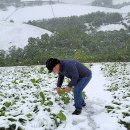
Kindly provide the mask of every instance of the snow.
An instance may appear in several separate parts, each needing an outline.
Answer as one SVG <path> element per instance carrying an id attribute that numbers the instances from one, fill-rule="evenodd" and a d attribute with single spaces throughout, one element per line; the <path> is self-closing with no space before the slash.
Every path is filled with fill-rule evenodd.
<path id="1" fill-rule="evenodd" d="M 88 97 L 90 97 L 91 100 L 95 99 L 99 101 L 101 100 L 105 103 L 108 103 L 106 102 L 111 101 L 111 97 L 110 92 L 104 91 L 104 87 L 103 87 L 106 82 L 105 77 L 103 77 L 101 71 L 100 72 L 101 65 L 99 64 L 95 64 L 97 65 L 93 66 L 93 74 L 92 79 L 85 89 L 87 93 Z M 94 91 L 91 90 L 94 89 Z"/>
<path id="2" fill-rule="evenodd" d="M 0 98 L 3 102 L 0 102 L 0 110 L 5 102 L 10 101 L 13 105 L 9 106 L 5 112 L 7 116 L 0 116 L 0 125 L 8 127 L 8 126 L 12 122 L 7 119 L 10 118 L 16 119 L 18 120 L 12 123 L 16 123 L 17 128 L 19 125 L 27 130 L 40 130 L 44 129 L 67 130 L 121 130 L 128 130 L 124 126 L 119 124 L 118 122 L 121 117 L 121 113 L 124 111 L 128 112 L 128 108 L 125 108 L 125 104 L 129 105 L 129 99 L 126 103 L 122 97 L 121 103 L 122 109 L 115 109 L 118 113 L 107 113 L 105 107 L 113 102 L 113 96 L 117 95 L 122 92 L 121 86 L 120 87 L 121 91 L 118 91 L 114 94 L 113 92 L 107 91 L 107 85 L 112 83 L 116 77 L 114 76 L 118 75 L 122 76 L 122 80 L 120 77 L 119 82 L 119 86 L 124 79 L 124 76 L 120 73 L 124 73 L 125 78 L 128 76 L 128 78 L 130 77 L 129 72 L 130 63 L 93 63 L 91 68 L 89 64 L 85 64 L 92 70 L 92 78 L 90 82 L 84 90 L 87 96 L 86 101 L 87 106 L 83 108 L 81 115 L 74 115 L 70 114 L 74 111 L 73 100 L 73 96 L 71 92 L 69 95 L 70 99 L 70 103 L 64 104 L 63 102 L 57 94 L 55 90 L 54 90 L 57 79 L 57 75 L 47 73 L 46 67 L 42 73 L 39 71 L 42 66 L 6 67 L 1 67 L 0 70 L 1 76 L 0 84 L 1 82 Z M 57 114 L 61 109 L 65 115 L 67 119 L 60 124 L 59 127 L 56 127 L 52 118 L 50 118 L 50 113 Z M 41 104 L 41 100 L 39 96 L 39 92 L 43 92 L 45 94 L 45 98 L 49 98 L 44 102 L 53 101 L 53 105 L 50 106 Z M 26 123 L 23 124 L 19 122 L 19 118 L 26 119 Z M 30 113 L 32 116 L 30 121 L 25 115 Z M 110 73 L 113 66 L 119 71 L 113 71 L 113 73 Z M 124 118 L 124 121 L 130 122 L 130 118 L 128 117 Z M 33 79 L 38 80 L 35 84 L 30 81 Z M 34 109 L 37 104 L 38 111 L 34 113 Z M 67 84 L 67 79 L 63 85 L 63 86 Z M 125 80 L 125 83 L 129 82 L 129 80 Z M 125 93 L 127 88 L 123 88 Z M 121 100 L 122 95 L 119 95 Z M 50 109 L 50 112 L 45 109 Z M 109 73 L 114 75 L 109 75 Z M 119 101 L 118 99 L 115 101 Z"/>
<path id="3" fill-rule="evenodd" d="M 78 16 L 91 13 L 94 12 L 100 11 L 107 12 L 120 12 L 120 10 L 116 9 L 114 9 L 102 7 L 87 6 L 83 5 L 66 4 L 56 4 L 52 6 L 54 11 L 55 17 L 63 17 L 74 16 L 72 15 Z M 26 22 L 30 20 L 39 20 L 44 18 L 46 19 L 50 18 L 54 18 L 51 8 L 51 6 L 49 5 L 41 5 L 43 6 L 26 7 L 22 8 L 18 8 L 16 12 L 7 19 L 10 20 L 14 20 L 16 22 Z M 7 15 L 3 15 L 3 13 L 0 13 L 0 20 L 3 20 L 7 18 L 8 17 Z M 14 8 L 9 8 L 8 12 L 14 11 Z M 2 10 L 1 12 L 3 12 Z"/>
<path id="4" fill-rule="evenodd" d="M 13 12 L 17 9 L 15 7 L 11 6 L 9 7 L 8 7 L 6 11 L 4 11 L 0 10 L 0 21 L 6 20 L 6 17 L 7 19 L 10 15 L 11 13 L 12 15 L 12 11 Z"/>
<path id="5" fill-rule="evenodd" d="M 130 5 L 126 6 L 125 6 L 120 9 L 120 10 L 122 13 L 126 13 L 126 14 L 130 12 Z"/>
<path id="6" fill-rule="evenodd" d="M 100 127 L 95 130 L 126 130 L 126 129 L 122 127 L 118 124 L 117 125 L 118 120 L 115 118 L 113 118 L 108 115 L 104 113 L 100 114 L 100 116 L 98 115 L 99 116 L 94 116 L 96 122 Z"/>
<path id="7" fill-rule="evenodd" d="M 121 29 L 127 30 L 126 29 L 124 26 L 125 25 L 117 24 L 110 24 L 108 25 L 103 25 L 99 27 L 97 31 L 111 31 L 118 30 L 119 31 Z"/>
<path id="8" fill-rule="evenodd" d="M 48 30 L 43 29 L 33 26 L 25 24 L 20 23 L 16 24 L 18 23 L 2 22 L 0 24 L 0 49 L 2 49 L 7 50 L 10 46 L 15 45 L 17 47 L 23 48 L 26 44 L 27 46 L 29 36 L 30 37 L 35 37 L 33 38 L 40 37 L 42 36 L 40 35 L 47 33 L 49 35 L 51 35 L 51 32 L 47 31 Z"/>

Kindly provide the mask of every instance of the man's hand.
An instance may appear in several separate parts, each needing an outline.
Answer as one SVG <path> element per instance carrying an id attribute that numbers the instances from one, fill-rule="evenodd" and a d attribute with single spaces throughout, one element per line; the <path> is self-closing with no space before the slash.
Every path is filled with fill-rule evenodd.
<path id="1" fill-rule="evenodd" d="M 61 88 L 60 87 L 56 87 L 56 90 L 59 95 L 61 95 Z"/>
<path id="2" fill-rule="evenodd" d="M 66 86 L 64 90 L 65 90 L 65 92 L 69 93 L 71 90 L 71 88 L 67 86 Z"/>

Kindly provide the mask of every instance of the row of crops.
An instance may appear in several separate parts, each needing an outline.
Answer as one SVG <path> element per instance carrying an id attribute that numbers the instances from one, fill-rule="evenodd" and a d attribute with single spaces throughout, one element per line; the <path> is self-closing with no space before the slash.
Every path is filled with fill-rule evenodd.
<path id="1" fill-rule="evenodd" d="M 119 63 L 115 62 L 117 63 L 109 63 L 103 64 L 102 68 L 101 68 L 104 74 L 104 75 L 109 82 L 106 85 L 107 90 L 111 92 L 112 94 L 113 99 L 111 103 L 107 107 L 106 105 L 107 112 L 111 114 L 111 116 L 116 116 L 118 119 L 119 123 L 123 125 L 127 128 L 130 129 L 130 63 L 125 62 L 123 63 Z"/>
<path id="2" fill-rule="evenodd" d="M 73 101 L 72 94 L 72 93 L 68 94 L 63 91 L 65 90 L 62 90 L 62 95 L 60 96 L 56 93 L 55 88 L 57 75 L 52 74 L 48 74 L 47 70 L 44 67 L 40 66 L 32 66 L 28 67 L 8 67 L 0 68 L 0 130 L 16 130 L 14 129 L 21 130 L 30 129 L 32 130 L 38 128 L 40 128 L 46 130 L 53 130 L 57 127 L 62 123 L 65 123 L 66 119 L 66 115 L 67 113 L 65 110 L 66 105 Z M 68 82 L 67 80 L 66 78 L 66 82 Z"/>

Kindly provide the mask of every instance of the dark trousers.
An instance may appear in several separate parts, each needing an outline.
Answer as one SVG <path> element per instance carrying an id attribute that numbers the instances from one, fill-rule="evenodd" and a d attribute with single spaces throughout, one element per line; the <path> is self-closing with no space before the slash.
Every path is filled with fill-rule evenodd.
<path id="1" fill-rule="evenodd" d="M 74 104 L 76 109 L 81 110 L 83 105 L 85 104 L 84 100 L 82 96 L 82 92 L 83 90 L 89 82 L 92 77 L 92 75 L 88 76 L 90 77 L 85 77 L 80 80 L 74 88 L 73 90 L 74 96 Z"/>

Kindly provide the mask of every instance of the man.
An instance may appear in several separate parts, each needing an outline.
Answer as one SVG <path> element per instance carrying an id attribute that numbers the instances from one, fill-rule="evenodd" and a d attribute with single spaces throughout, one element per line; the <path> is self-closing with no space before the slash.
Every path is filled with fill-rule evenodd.
<path id="1" fill-rule="evenodd" d="M 70 83 L 65 87 L 65 92 L 69 93 L 71 91 L 72 87 L 74 87 L 73 90 L 74 95 L 74 99 L 75 111 L 71 114 L 78 115 L 81 113 L 82 109 L 82 107 L 86 106 L 86 105 L 82 96 L 82 92 L 85 87 L 89 82 L 92 76 L 92 74 L 90 70 L 82 64 L 77 61 L 68 59 L 63 60 L 59 60 L 54 58 L 51 58 L 46 61 L 46 66 L 49 71 L 49 72 L 53 72 L 58 74 L 57 88 L 56 89 L 58 94 L 60 95 L 61 91 L 61 87 L 64 79 L 64 76 L 71 79 Z"/>

